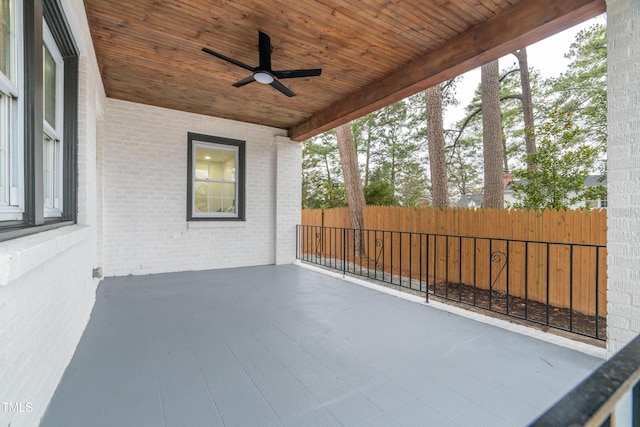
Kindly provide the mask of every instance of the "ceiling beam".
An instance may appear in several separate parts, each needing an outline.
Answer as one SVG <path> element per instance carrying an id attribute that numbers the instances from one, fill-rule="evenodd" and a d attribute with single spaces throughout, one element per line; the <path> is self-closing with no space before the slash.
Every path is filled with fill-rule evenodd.
<path id="1" fill-rule="evenodd" d="M 606 8 L 605 0 L 524 0 L 500 14 L 457 37 L 440 48 L 404 65 L 382 79 L 365 87 L 335 103 L 330 107 L 289 129 L 289 137 L 295 141 L 302 141 L 343 124 L 447 80 L 548 37 L 605 12 Z"/>

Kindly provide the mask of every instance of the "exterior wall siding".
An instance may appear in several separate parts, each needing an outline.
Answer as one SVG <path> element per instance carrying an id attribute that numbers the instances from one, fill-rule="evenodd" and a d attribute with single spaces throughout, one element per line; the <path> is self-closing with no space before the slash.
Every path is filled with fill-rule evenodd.
<path id="1" fill-rule="evenodd" d="M 61 0 L 63 10 L 80 51 L 79 66 L 78 149 L 78 225 L 64 227 L 0 243 L 0 426 L 37 426 L 40 421 L 85 328 L 95 301 L 95 291 L 99 280 L 92 278 L 92 269 L 100 264 L 96 250 L 98 239 L 96 201 L 96 132 L 105 97 L 82 0 Z"/>
<path id="2" fill-rule="evenodd" d="M 103 173 L 104 239 L 104 266 L 106 275 L 148 274 L 153 273 L 271 264 L 276 263 L 276 247 L 288 245 L 290 256 L 282 258 L 292 262 L 295 254 L 295 227 L 291 220 L 300 216 L 299 194 L 295 194 L 299 187 L 300 149 L 298 144 L 291 144 L 282 130 L 115 100 L 108 98 L 105 119 L 105 143 L 101 149 Z M 246 140 L 246 221 L 186 221 L 187 175 L 187 132 Z M 286 176 L 289 182 L 285 189 L 276 191 L 277 176 Z M 290 229 L 288 233 L 276 233 L 276 223 Z"/>
<path id="3" fill-rule="evenodd" d="M 636 0 L 607 0 L 608 24 L 607 32 L 608 48 L 608 195 L 609 199 L 608 216 L 608 295 L 607 351 L 611 356 L 640 332 L 640 118 L 638 111 L 640 96 L 640 33 L 640 3 Z"/>

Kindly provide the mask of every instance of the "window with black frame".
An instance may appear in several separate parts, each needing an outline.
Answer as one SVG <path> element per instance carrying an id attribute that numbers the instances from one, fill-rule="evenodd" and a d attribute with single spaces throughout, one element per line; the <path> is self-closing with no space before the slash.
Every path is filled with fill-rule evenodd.
<path id="1" fill-rule="evenodd" d="M 187 220 L 245 220 L 245 142 L 238 140 L 207 135 L 188 133 L 188 185 Z"/>
<path id="2" fill-rule="evenodd" d="M 77 211 L 76 145 L 77 141 L 78 50 L 59 0 L 39 0 L 24 2 L 17 0 L 0 0 L 0 241 L 75 222 Z"/>
<path id="3" fill-rule="evenodd" d="M 23 207 L 23 199 L 22 194 L 23 186 L 21 177 L 23 157 L 20 134 L 17 121 L 21 99 L 22 79 L 20 72 L 22 68 L 21 57 L 18 53 L 20 18 L 16 0 L 0 0 L 0 221 L 13 221 L 22 219 Z"/>

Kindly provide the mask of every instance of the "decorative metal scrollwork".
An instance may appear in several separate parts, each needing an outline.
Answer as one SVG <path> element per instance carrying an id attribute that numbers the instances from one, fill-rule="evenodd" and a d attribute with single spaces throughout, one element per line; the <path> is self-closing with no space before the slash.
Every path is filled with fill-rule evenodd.
<path id="1" fill-rule="evenodd" d="M 384 260 L 382 260 L 382 264 L 378 265 L 378 261 L 379 261 L 382 255 L 384 247 L 384 242 L 382 238 L 376 238 L 375 241 L 376 253 L 375 262 L 375 266 L 376 270 L 381 271 L 383 271 L 384 267 Z"/>
<path id="2" fill-rule="evenodd" d="M 315 235 L 315 241 L 316 239 L 315 246 L 315 254 L 316 258 L 320 258 L 321 256 L 321 234 L 320 232 L 316 232 Z"/>
<path id="3" fill-rule="evenodd" d="M 496 263 L 502 263 L 502 265 L 495 278 L 491 284 L 490 289 L 493 290 L 494 285 L 495 285 L 506 266 L 508 261 L 508 257 L 507 256 L 504 252 L 498 251 L 494 251 L 491 255 L 490 260 L 491 258 L 491 262 Z"/>

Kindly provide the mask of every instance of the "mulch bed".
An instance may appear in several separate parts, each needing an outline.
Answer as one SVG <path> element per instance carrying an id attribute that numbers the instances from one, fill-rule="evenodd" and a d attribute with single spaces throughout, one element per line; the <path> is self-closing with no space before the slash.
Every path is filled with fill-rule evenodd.
<path id="1" fill-rule="evenodd" d="M 494 312 L 514 317 L 544 325 L 604 340 L 606 336 L 606 318 L 601 316 L 587 315 L 567 308 L 557 307 L 539 302 L 509 295 L 507 299 L 505 292 L 489 291 L 462 284 L 452 283 L 429 283 L 429 292 L 439 297 L 490 310 Z"/>

